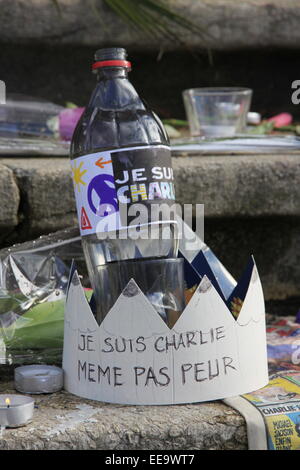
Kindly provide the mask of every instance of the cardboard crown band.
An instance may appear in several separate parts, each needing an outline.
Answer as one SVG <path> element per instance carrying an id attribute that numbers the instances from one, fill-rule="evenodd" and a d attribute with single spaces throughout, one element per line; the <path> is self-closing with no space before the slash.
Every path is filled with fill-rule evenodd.
<path id="1" fill-rule="evenodd" d="M 186 262 L 186 275 L 190 283 L 200 279 L 198 287 L 175 325 L 170 329 L 155 310 L 138 286 L 138 282 L 132 279 L 128 284 L 100 325 L 96 322 L 76 271 L 72 274 L 66 299 L 63 363 L 65 389 L 73 394 L 95 400 L 114 403 L 140 405 L 189 403 L 220 399 L 250 392 L 267 385 L 268 378 L 264 299 L 261 283 L 253 257 L 240 281 L 226 297 L 203 253 L 199 253 L 197 260 L 206 266 L 207 274 L 199 273 L 203 267 L 196 270 L 194 265 Z"/>

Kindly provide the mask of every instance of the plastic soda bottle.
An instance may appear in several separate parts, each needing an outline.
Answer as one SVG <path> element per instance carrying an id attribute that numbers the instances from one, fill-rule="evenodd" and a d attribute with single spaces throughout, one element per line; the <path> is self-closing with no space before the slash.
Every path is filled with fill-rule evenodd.
<path id="1" fill-rule="evenodd" d="M 175 202 L 173 175 L 169 140 L 161 122 L 140 97 L 128 78 L 131 66 L 124 48 L 108 48 L 97 50 L 92 68 L 97 76 L 97 84 L 74 132 L 71 144 L 71 163 L 78 217 L 85 259 L 96 302 L 96 317 L 99 324 L 113 305 L 129 280 L 133 278 L 163 319 L 169 324 L 175 321 L 183 308 L 183 276 L 181 259 L 177 259 L 178 243 L 176 236 L 176 221 L 171 209 Z"/>

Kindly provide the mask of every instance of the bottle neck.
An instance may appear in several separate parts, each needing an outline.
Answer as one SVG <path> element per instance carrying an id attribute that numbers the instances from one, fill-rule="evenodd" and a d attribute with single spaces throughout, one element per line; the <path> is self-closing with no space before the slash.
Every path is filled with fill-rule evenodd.
<path id="1" fill-rule="evenodd" d="M 110 110 L 112 111 L 133 109 L 146 109 L 142 101 L 139 97 L 134 87 L 128 79 L 128 72 L 130 69 L 126 67 L 104 67 L 97 69 L 97 83 L 88 106 L 92 108 L 97 107 L 103 110 Z"/>
<path id="2" fill-rule="evenodd" d="M 97 81 L 108 80 L 119 78 L 128 79 L 128 69 L 125 67 L 102 67 L 104 68 L 99 68 L 97 71 Z"/>

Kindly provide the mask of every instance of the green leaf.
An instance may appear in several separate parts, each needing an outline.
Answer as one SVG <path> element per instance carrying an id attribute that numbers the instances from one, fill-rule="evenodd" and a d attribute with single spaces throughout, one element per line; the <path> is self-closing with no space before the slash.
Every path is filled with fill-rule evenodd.
<path id="1" fill-rule="evenodd" d="M 60 300 L 42 303 L 35 306 L 23 315 L 21 315 L 11 326 L 4 328 L 0 328 L 0 335 L 4 340 L 8 352 L 16 350 L 21 351 L 25 351 L 28 349 L 38 349 L 59 348 L 63 348 L 64 320 L 65 299 Z M 89 300 L 92 294 L 91 289 L 84 292 Z"/>
<path id="2" fill-rule="evenodd" d="M 21 316 L 11 325 L 1 331 L 4 338 L 7 350 L 14 349 L 24 350 L 29 349 L 37 349 L 62 347 L 63 343 L 64 313 L 65 300 L 58 300 L 58 301 L 42 303 L 34 307 L 25 314 Z"/>
<path id="3" fill-rule="evenodd" d="M 121 17 L 121 18 L 132 26 L 150 35 L 155 33 L 160 36 L 164 36 L 177 42 L 182 42 L 178 33 L 170 29 L 171 26 L 178 26 L 184 30 L 204 37 L 205 33 L 203 29 L 188 19 L 171 9 L 162 0 L 103 0 L 105 4 Z"/>
<path id="4" fill-rule="evenodd" d="M 176 127 L 188 127 L 188 121 L 184 120 L 177 119 L 171 118 L 169 119 L 164 119 L 162 120 L 163 124 L 167 124 Z"/>
<path id="5" fill-rule="evenodd" d="M 193 33 L 202 37 L 209 35 L 204 29 L 197 25 L 192 21 L 176 12 L 166 4 L 164 0 L 101 0 L 124 21 L 132 27 L 137 30 L 143 31 L 147 35 L 153 37 L 153 35 L 167 38 L 180 44 L 184 45 L 184 41 L 181 39 L 179 30 L 174 31 L 170 27 L 175 26 L 186 32 Z M 105 22 L 102 18 L 101 12 L 97 7 L 96 0 L 92 0 L 91 7 L 95 15 L 101 23 L 102 27 L 107 30 L 108 28 Z M 58 0 L 52 0 L 58 11 L 62 14 L 62 10 Z"/>
<path id="6" fill-rule="evenodd" d="M 65 107 L 68 108 L 73 109 L 78 107 L 77 105 L 72 102 L 67 101 L 66 103 L 65 101 Z"/>
<path id="7" fill-rule="evenodd" d="M 249 131 L 248 133 L 251 134 L 260 135 L 264 135 L 272 132 L 274 128 L 274 126 L 273 122 L 265 121 L 263 121 L 260 125 L 254 126 Z"/>

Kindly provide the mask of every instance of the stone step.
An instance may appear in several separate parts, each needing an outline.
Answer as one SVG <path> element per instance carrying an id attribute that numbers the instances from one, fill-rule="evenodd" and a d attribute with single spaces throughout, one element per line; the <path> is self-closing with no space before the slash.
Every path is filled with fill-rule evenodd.
<path id="1" fill-rule="evenodd" d="M 32 422 L 23 427 L 6 429 L 2 432 L 0 442 L 0 450 L 110 450 L 117 455 L 123 455 L 118 451 L 127 450 L 175 450 L 179 451 L 206 450 L 244 450 L 248 448 L 246 425 L 244 418 L 231 408 L 219 401 L 195 404 L 164 406 L 129 406 L 109 404 L 83 399 L 62 391 L 53 394 L 32 396 L 37 407 L 34 411 Z M 0 393 L 15 393 L 13 382 L 0 382 Z"/>
<path id="2" fill-rule="evenodd" d="M 125 23 L 102 2 L 95 2 L 60 0 L 56 2 L 47 0 L 11 0 L 7 2 L 2 2 L 1 8 L 2 18 L 0 34 L 0 42 L 14 44 L 40 44 L 85 46 L 120 45 L 137 50 L 181 49 L 177 42 L 155 37 L 151 37 L 136 31 Z M 298 0 L 247 0 L 240 2 L 233 0 L 167 0 L 166 3 L 176 11 L 195 23 L 205 33 L 200 35 L 184 31 L 181 37 L 185 45 L 204 49 L 229 50 L 271 47 L 298 48 L 300 39 L 299 21 L 300 17 L 300 6 Z M 175 35 L 179 35 L 179 29 L 175 28 Z M 58 11 L 56 4 L 61 7 Z"/>
<path id="3" fill-rule="evenodd" d="M 299 295 L 300 260 L 299 256 L 300 236 L 300 154 L 279 154 L 273 155 L 182 156 L 172 157 L 175 176 L 177 201 L 182 204 L 204 204 L 205 220 L 205 241 L 235 277 L 240 276 L 251 253 L 255 257 L 263 283 L 266 299 L 282 299 Z M 69 159 L 64 157 L 52 158 L 10 158 L 0 158 L 1 202 L 0 213 L 1 245 L 5 246 L 78 224 L 74 196 Z"/>

